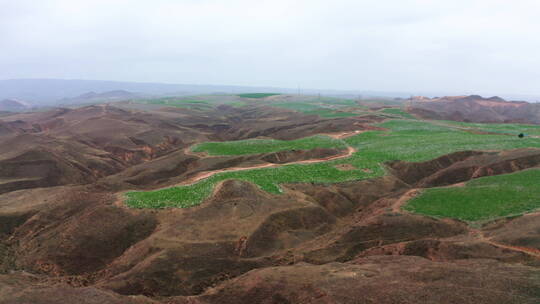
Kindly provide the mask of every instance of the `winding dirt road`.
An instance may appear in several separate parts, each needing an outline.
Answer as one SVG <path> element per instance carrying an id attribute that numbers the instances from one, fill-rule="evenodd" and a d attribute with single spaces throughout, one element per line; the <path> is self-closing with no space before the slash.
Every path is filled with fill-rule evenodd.
<path id="1" fill-rule="evenodd" d="M 510 245 L 494 241 L 484 235 L 482 231 L 474 229 L 475 230 L 471 230 L 471 234 L 478 240 L 500 248 L 519 252 L 527 254 L 533 256 L 537 258 L 540 258 L 540 250 L 536 248 L 527 247 Z"/>
<path id="2" fill-rule="evenodd" d="M 540 250 L 536 248 L 517 246 L 510 245 L 494 241 L 484 235 L 482 231 L 477 229 L 470 229 L 470 234 L 473 238 L 477 240 L 491 245 L 500 248 L 523 253 L 540 259 Z M 391 207 L 393 212 L 406 212 L 402 208 L 406 203 L 412 199 L 420 194 L 422 189 L 415 188 L 408 191 L 401 196 Z M 446 187 L 458 187 L 463 186 L 464 183 L 459 183 L 452 185 Z"/>
<path id="3" fill-rule="evenodd" d="M 256 169 L 277 167 L 294 164 L 309 164 L 322 162 L 344 158 L 351 156 L 354 152 L 358 151 L 355 148 L 348 146 L 347 152 L 344 154 L 332 156 L 324 158 L 305 160 L 298 161 L 282 164 L 270 164 L 272 163 L 263 164 L 247 167 L 233 167 L 225 169 L 216 170 L 199 172 L 198 174 L 182 182 L 177 185 L 191 185 L 201 180 L 211 177 L 216 174 L 226 172 L 232 172 Z M 325 133 L 319 135 L 325 135 L 337 139 L 342 139 L 359 134 L 368 130 L 357 130 L 353 131 L 350 131 L 334 133 Z M 193 155 L 199 157 L 213 157 L 208 155 L 204 152 L 193 152 L 190 147 L 184 148 L 184 153 L 188 155 Z"/>
<path id="4" fill-rule="evenodd" d="M 201 180 L 211 177 L 216 174 L 226 172 L 232 172 L 248 170 L 266 168 L 272 168 L 279 167 L 287 165 L 296 164 L 310 164 L 324 162 L 339 159 L 346 158 L 350 156 L 357 151 L 355 148 L 349 146 L 345 154 L 336 155 L 324 158 L 304 160 L 298 161 L 282 164 L 274 164 L 270 163 L 257 165 L 248 167 L 233 167 L 225 169 L 216 170 L 199 172 L 198 174 L 186 180 L 178 185 L 191 185 L 200 181 Z"/>

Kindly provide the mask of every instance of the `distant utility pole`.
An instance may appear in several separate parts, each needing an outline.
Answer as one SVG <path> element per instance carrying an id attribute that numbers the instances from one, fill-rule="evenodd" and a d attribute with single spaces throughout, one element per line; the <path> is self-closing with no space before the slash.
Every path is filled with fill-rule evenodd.
<path id="1" fill-rule="evenodd" d="M 410 111 L 412 108 L 413 99 L 413 95 L 411 95 L 409 99 L 406 103 L 406 111 Z"/>
<path id="2" fill-rule="evenodd" d="M 298 96 L 302 95 L 300 93 L 300 85 L 298 85 Z"/>

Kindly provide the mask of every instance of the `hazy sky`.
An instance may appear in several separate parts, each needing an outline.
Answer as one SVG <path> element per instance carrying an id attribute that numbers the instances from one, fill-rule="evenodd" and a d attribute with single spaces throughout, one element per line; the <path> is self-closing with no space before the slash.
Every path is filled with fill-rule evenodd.
<path id="1" fill-rule="evenodd" d="M 69 78 L 205 84 L 255 85 L 388 91 L 478 93 L 509 93 L 540 94 L 540 1 L 536 0 L 349 0 L 273 0 L 269 1 L 245 0 L 0 0 L 0 79 L 17 78 Z"/>

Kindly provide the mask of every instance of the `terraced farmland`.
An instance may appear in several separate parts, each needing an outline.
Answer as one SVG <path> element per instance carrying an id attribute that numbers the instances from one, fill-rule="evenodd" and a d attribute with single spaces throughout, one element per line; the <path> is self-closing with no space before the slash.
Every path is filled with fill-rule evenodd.
<path id="1" fill-rule="evenodd" d="M 183 108 L 196 109 L 205 110 L 211 108 L 213 105 L 209 101 L 201 100 L 182 99 L 174 98 L 158 98 L 160 99 L 139 100 L 136 102 L 141 103 L 155 105 L 161 105 L 165 107 L 174 107 Z"/>
<path id="2" fill-rule="evenodd" d="M 485 177 L 468 182 L 464 187 L 440 188 L 427 189 L 424 193 L 410 201 L 404 208 L 409 211 L 432 216 L 456 218 L 467 221 L 487 220 L 500 217 L 519 214 L 540 208 L 540 170 L 535 168 L 511 174 Z"/>
<path id="3" fill-rule="evenodd" d="M 355 101 L 351 100 L 329 99 L 324 100 L 313 100 L 309 102 L 282 102 L 269 104 L 270 106 L 297 111 L 309 115 L 317 115 L 323 118 L 327 118 L 350 117 L 359 115 L 358 110 L 363 110 L 368 108 L 358 105 Z"/>
<path id="4" fill-rule="evenodd" d="M 320 106 L 315 104 L 303 102 L 279 102 L 281 103 L 276 103 L 270 104 L 271 106 L 276 107 L 288 109 L 296 111 L 303 112 L 314 111 L 319 110 L 322 108 Z"/>
<path id="5" fill-rule="evenodd" d="M 414 116 L 406 112 L 399 108 L 387 108 L 380 111 L 383 113 L 390 114 L 391 114 L 402 117 L 403 118 L 412 119 L 416 119 Z"/>
<path id="6" fill-rule="evenodd" d="M 333 110 L 325 109 L 316 109 L 318 110 L 305 111 L 304 114 L 311 115 L 317 115 L 324 118 L 332 118 L 345 117 L 349 117 L 358 116 L 358 114 L 350 112 L 337 111 Z"/>
<path id="7" fill-rule="evenodd" d="M 186 207 L 198 204 L 208 196 L 216 184 L 227 179 L 238 179 L 248 181 L 256 184 L 264 190 L 273 193 L 281 193 L 280 184 L 304 182 L 323 183 L 331 183 L 371 178 L 384 175 L 383 163 L 390 161 L 399 160 L 412 162 L 425 161 L 453 152 L 468 150 L 502 150 L 529 147 L 535 147 L 540 148 L 540 139 L 534 138 L 520 139 L 515 136 L 474 134 L 460 129 L 439 125 L 425 121 L 403 120 L 391 120 L 377 125 L 389 131 L 369 131 L 347 138 L 344 143 L 359 150 L 348 158 L 313 164 L 290 164 L 275 168 L 266 168 L 217 174 L 194 185 L 182 186 L 147 192 L 131 192 L 127 194 L 127 202 L 129 206 L 141 208 Z M 349 164 L 358 169 L 352 170 L 338 170 L 335 166 L 340 164 Z"/>
<path id="8" fill-rule="evenodd" d="M 276 93 L 246 93 L 242 94 L 238 94 L 237 96 L 244 98 L 252 98 L 256 99 L 260 98 L 264 98 L 272 96 L 280 95 L 282 94 Z"/>
<path id="9" fill-rule="evenodd" d="M 540 126 L 536 125 L 520 124 L 496 124 L 474 123 L 470 123 L 450 121 L 444 121 L 448 124 L 479 131 L 480 132 L 498 133 L 501 134 L 516 135 L 523 133 L 526 135 L 540 136 Z"/>
<path id="10" fill-rule="evenodd" d="M 347 148 L 347 146 L 342 140 L 336 139 L 326 136 L 319 135 L 300 139 L 288 141 L 269 139 L 255 139 L 224 142 L 210 142 L 199 144 L 192 148 L 192 152 L 205 152 L 211 155 L 241 155 L 265 153 L 293 150 L 310 150 L 316 148 L 334 148 L 342 150 Z"/>

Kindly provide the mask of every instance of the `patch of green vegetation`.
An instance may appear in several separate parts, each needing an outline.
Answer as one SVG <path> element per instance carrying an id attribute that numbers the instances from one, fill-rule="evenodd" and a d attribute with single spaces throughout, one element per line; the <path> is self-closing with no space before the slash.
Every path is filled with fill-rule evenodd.
<path id="1" fill-rule="evenodd" d="M 244 98 L 264 98 L 272 96 L 281 95 L 280 93 L 246 93 L 242 94 L 238 94 L 237 96 Z"/>
<path id="2" fill-rule="evenodd" d="M 325 183 L 332 183 L 377 177 L 385 174 L 382 164 L 388 161 L 399 160 L 414 162 L 429 160 L 453 152 L 467 150 L 502 150 L 527 147 L 540 147 L 540 139 L 532 138 L 520 139 L 514 136 L 498 135 L 487 135 L 475 134 L 447 126 L 442 126 L 425 121 L 401 120 L 391 120 L 378 125 L 389 131 L 369 131 L 348 138 L 344 140 L 348 145 L 358 149 L 351 157 L 319 163 L 307 164 L 292 164 L 279 167 L 220 173 L 191 186 L 184 186 L 148 192 L 133 192 L 128 195 L 128 206 L 141 208 L 184 207 L 198 204 L 210 194 L 215 184 L 226 179 L 238 179 L 254 183 L 264 190 L 273 193 L 280 193 L 280 184 L 302 182 Z M 334 168 L 338 164 L 350 164 L 359 169 L 343 171 Z"/>
<path id="3" fill-rule="evenodd" d="M 316 110 L 302 112 L 305 114 L 308 115 L 317 115 L 324 118 L 330 118 L 347 117 L 358 116 L 358 114 L 347 112 L 335 111 L 327 109 L 320 109 Z"/>
<path id="4" fill-rule="evenodd" d="M 189 186 L 172 187 L 155 191 L 136 191 L 126 193 L 126 202 L 129 207 L 136 208 L 165 208 L 170 207 L 185 208 L 197 205 L 210 194 L 214 186 L 212 178 L 210 178 Z"/>
<path id="5" fill-rule="evenodd" d="M 362 106 L 360 106 L 357 102 L 357 101 L 349 99 L 326 98 L 319 98 L 321 99 L 314 100 L 314 101 L 327 105 L 337 105 L 342 106 L 357 107 L 366 108 L 368 107 Z"/>
<path id="6" fill-rule="evenodd" d="M 313 96 L 312 99 L 302 101 L 302 103 L 307 103 L 319 106 L 321 108 L 342 109 L 346 108 L 361 109 L 368 109 L 368 107 L 364 105 L 360 105 L 356 100 L 348 99 L 344 99 L 332 97 L 328 97 L 324 96 L 322 97 L 317 97 Z"/>
<path id="7" fill-rule="evenodd" d="M 304 102 L 282 102 L 278 103 L 274 103 L 270 104 L 270 106 L 288 109 L 301 112 L 315 111 L 316 110 L 322 109 L 321 107 L 315 104 Z"/>
<path id="8" fill-rule="evenodd" d="M 175 187 L 153 191 L 143 192 L 131 192 L 127 193 L 127 203 L 129 207 L 141 208 L 189 207 L 200 204 L 205 198 L 209 196 L 212 190 L 217 183 L 228 179 L 236 179 L 251 182 L 257 185 L 262 189 L 271 193 L 277 194 L 281 192 L 280 184 L 287 183 L 309 182 L 324 183 L 331 183 L 342 180 L 350 180 L 373 177 L 382 174 L 382 169 L 380 172 L 366 173 L 358 170 L 342 171 L 335 168 L 336 161 L 329 161 L 329 162 L 309 164 L 298 164 L 286 165 L 274 168 L 265 168 L 241 171 L 220 173 L 199 182 L 193 185 Z"/>
<path id="9" fill-rule="evenodd" d="M 344 106 L 338 104 L 334 105 L 336 109 L 328 107 L 330 105 L 322 106 L 321 104 L 304 102 L 284 102 L 280 103 L 274 103 L 270 105 L 274 107 L 284 108 L 296 111 L 303 113 L 307 115 L 319 115 L 320 117 L 327 118 L 350 117 L 359 115 L 354 113 L 338 110 Z"/>
<path id="10" fill-rule="evenodd" d="M 398 116 L 400 116 L 403 118 L 412 119 L 416 119 L 414 116 L 407 112 L 406 112 L 399 108 L 386 108 L 380 111 L 383 113 L 390 114 Z"/>
<path id="11" fill-rule="evenodd" d="M 341 140 L 332 138 L 327 136 L 318 135 L 299 139 L 286 141 L 285 140 L 265 139 L 255 139 L 221 142 L 208 142 L 199 144 L 192 148 L 192 152 L 206 152 L 210 155 L 241 155 L 267 153 L 282 151 L 297 150 L 310 150 L 316 148 L 329 148 L 346 149 L 347 145 Z"/>
<path id="12" fill-rule="evenodd" d="M 477 123 L 473 123 L 450 121 L 445 121 L 443 122 L 452 125 L 459 126 L 464 128 L 468 128 L 472 130 L 475 130 L 483 132 L 496 133 L 513 135 L 517 135 L 523 133 L 526 135 L 540 135 L 540 125 L 515 124 L 511 123 L 495 124 Z"/>
<path id="13" fill-rule="evenodd" d="M 230 106 L 235 107 L 242 107 L 248 105 L 244 102 L 238 101 L 240 102 L 235 102 L 229 103 Z"/>
<path id="14" fill-rule="evenodd" d="M 431 188 L 409 202 L 403 209 L 413 212 L 438 217 L 449 217 L 469 221 L 476 221 L 485 220 L 525 213 L 540 208 L 540 170 L 532 169 L 515 173 L 481 178 L 469 182 L 463 187 L 441 188 Z"/>
<path id="15" fill-rule="evenodd" d="M 139 100 L 135 101 L 139 103 L 158 105 L 162 105 L 168 107 L 188 108 L 191 109 L 199 109 L 203 110 L 212 108 L 212 104 L 210 102 L 203 100 L 186 99 L 182 99 L 170 97 L 164 98 Z"/>
<path id="16" fill-rule="evenodd" d="M 367 132 L 345 139 L 349 145 L 360 148 L 364 154 L 371 154 L 382 162 L 394 160 L 399 160 L 413 162 L 429 160 L 452 152 L 470 150 L 503 150 L 528 147 L 540 147 L 540 140 L 535 138 L 521 139 L 512 136 L 498 135 L 487 135 L 475 134 L 464 131 L 430 123 L 425 121 L 393 120 L 377 125 L 390 130 L 386 132 L 378 131 Z"/>

